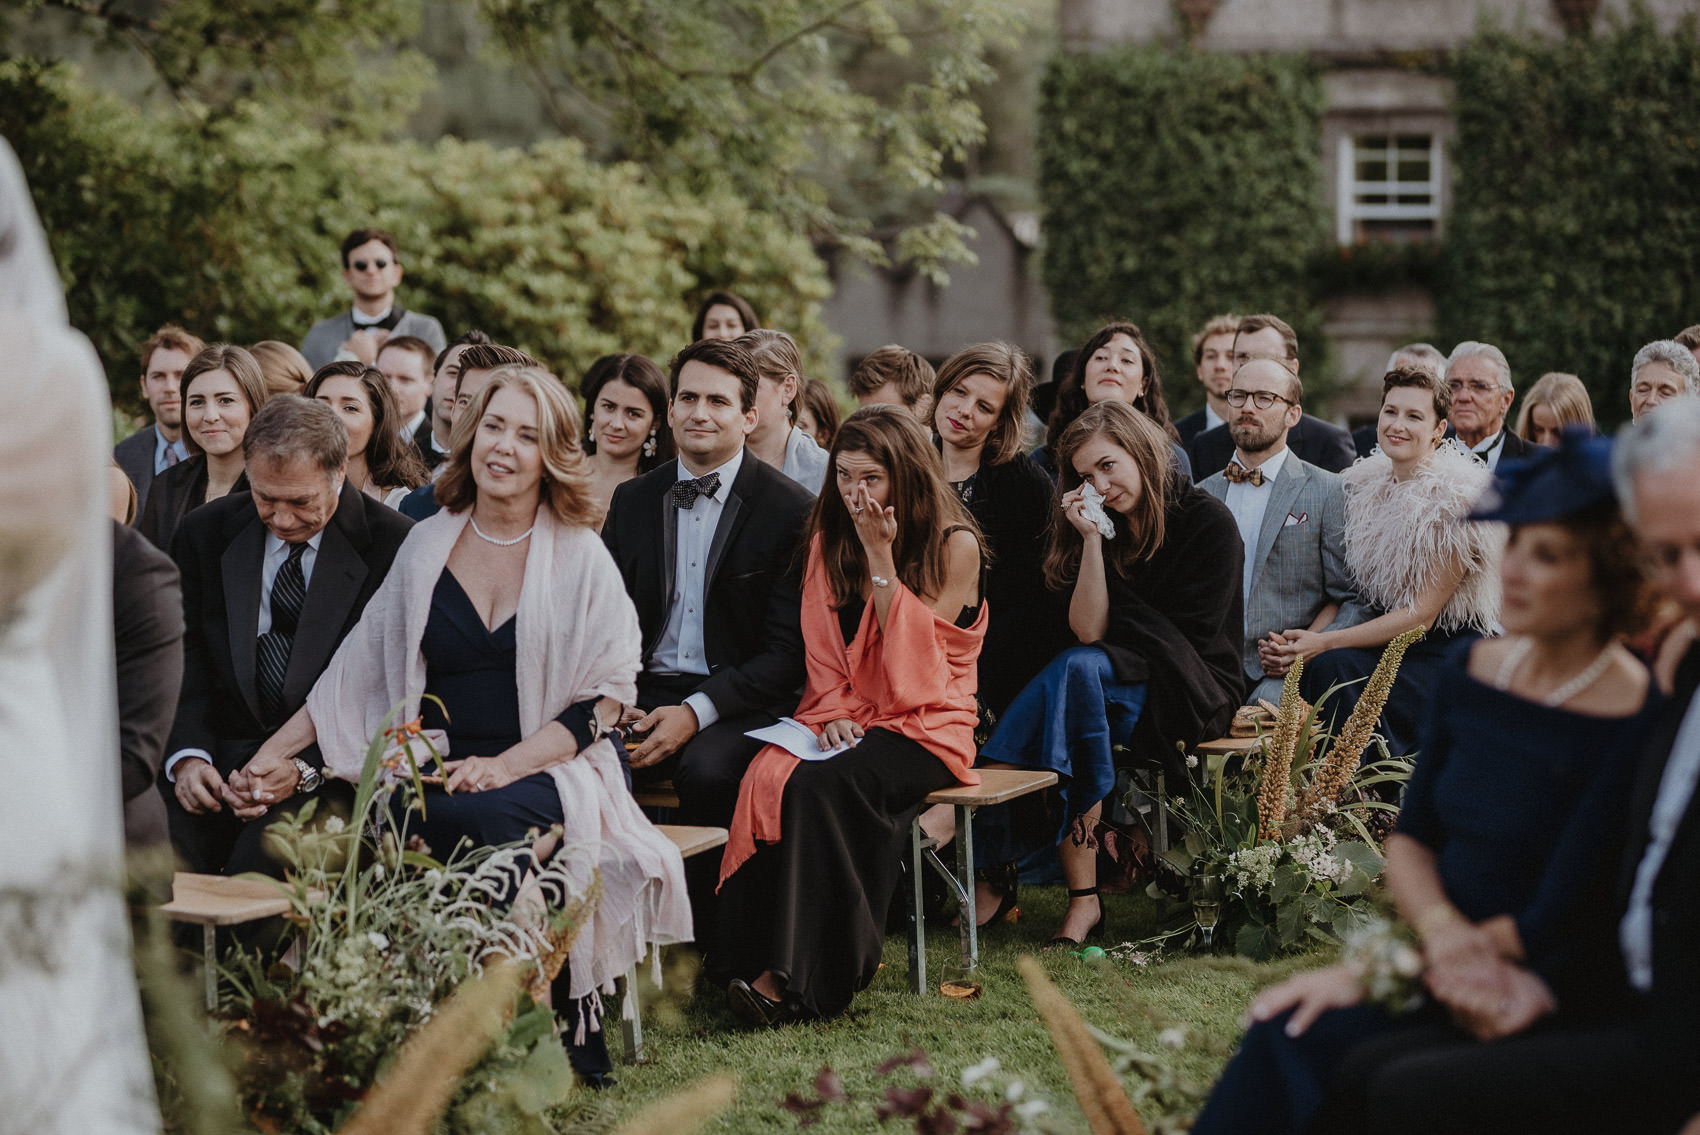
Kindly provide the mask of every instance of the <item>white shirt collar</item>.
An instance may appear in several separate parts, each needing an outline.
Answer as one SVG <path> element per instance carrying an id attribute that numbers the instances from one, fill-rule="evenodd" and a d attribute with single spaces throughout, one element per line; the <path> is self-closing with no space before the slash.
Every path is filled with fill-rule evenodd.
<path id="1" fill-rule="evenodd" d="M 1205 417 L 1205 429 L 1209 429 L 1226 424 L 1226 419 L 1217 413 L 1211 405 L 1207 402 L 1204 409 Z"/>
<path id="2" fill-rule="evenodd" d="M 730 487 L 739 472 L 746 450 L 741 447 L 732 458 L 720 466 L 705 472 L 699 476 L 706 476 L 710 473 L 718 473 L 720 478 L 717 490 L 711 499 L 723 504 L 729 495 Z M 682 459 L 677 462 L 677 481 L 701 479 L 688 471 Z"/>
<path id="3" fill-rule="evenodd" d="M 1506 432 L 1502 422 L 1501 427 L 1495 434 L 1472 447 L 1471 452 L 1484 456 L 1493 451 L 1503 444 Z"/>
<path id="4" fill-rule="evenodd" d="M 357 326 L 371 326 L 382 322 L 388 319 L 394 307 L 393 303 L 388 306 L 381 312 L 374 316 L 367 315 L 356 308 L 351 308 L 351 315 L 353 323 Z"/>
<path id="5" fill-rule="evenodd" d="M 281 559 L 286 558 L 290 545 L 277 536 L 268 529 L 266 534 L 265 545 L 265 557 L 269 559 L 276 558 Z M 324 532 L 323 528 L 305 542 L 316 553 L 319 549 Z"/>
<path id="6" fill-rule="evenodd" d="M 1264 479 L 1264 487 L 1269 487 L 1279 475 L 1291 450 L 1284 446 L 1277 454 L 1264 460 L 1257 468 L 1262 472 Z M 1240 451 L 1236 448 L 1234 456 L 1234 460 L 1240 463 L 1243 468 L 1250 469 L 1244 460 Z M 1245 487 L 1253 487 L 1248 482 Z"/>

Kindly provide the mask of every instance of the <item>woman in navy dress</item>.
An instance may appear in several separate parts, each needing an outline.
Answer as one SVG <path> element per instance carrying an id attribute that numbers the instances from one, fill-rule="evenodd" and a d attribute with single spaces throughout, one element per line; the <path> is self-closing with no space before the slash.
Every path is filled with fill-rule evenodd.
<path id="1" fill-rule="evenodd" d="M 1502 497 L 1477 517 L 1514 526 L 1501 566 L 1506 637 L 1458 644 L 1442 674 L 1396 830 L 1386 843 L 1386 886 L 1402 916 L 1420 936 L 1429 1005 L 1402 1019 L 1361 1003 L 1358 974 L 1344 963 L 1297 977 L 1264 992 L 1250 1008 L 1253 1023 L 1193 1130 L 1197 1135 L 1254 1130 L 1271 1133 L 1359 1130 L 1361 1085 L 1346 1056 L 1360 1046 L 1445 1044 L 1510 1035 L 1557 1008 L 1574 1021 L 1606 1001 L 1616 967 L 1610 897 L 1615 863 L 1598 849 L 1616 847 L 1631 763 L 1658 708 L 1646 669 L 1618 640 L 1645 618 L 1648 600 L 1632 539 L 1617 510 L 1609 479 L 1609 440 L 1571 436 L 1560 450 L 1501 465 Z"/>

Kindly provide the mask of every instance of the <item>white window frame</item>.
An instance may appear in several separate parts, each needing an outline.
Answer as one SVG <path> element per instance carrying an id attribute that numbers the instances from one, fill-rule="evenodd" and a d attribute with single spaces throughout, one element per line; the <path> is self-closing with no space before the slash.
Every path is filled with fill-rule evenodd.
<path id="1" fill-rule="evenodd" d="M 1356 176 L 1356 149 L 1360 138 L 1386 135 L 1390 140 L 1400 135 L 1398 130 L 1378 130 L 1342 134 L 1337 144 L 1337 243 L 1343 246 L 1357 244 L 1356 223 L 1368 220 L 1425 220 L 1433 222 L 1438 236 L 1441 219 L 1443 178 L 1441 138 L 1437 132 L 1426 132 L 1429 139 L 1429 178 L 1426 182 L 1390 181 L 1359 181 Z M 1430 197 L 1427 205 L 1398 204 L 1359 204 L 1359 194 L 1407 195 L 1425 191 Z M 1389 173 L 1396 172 L 1396 163 L 1389 160 Z"/>

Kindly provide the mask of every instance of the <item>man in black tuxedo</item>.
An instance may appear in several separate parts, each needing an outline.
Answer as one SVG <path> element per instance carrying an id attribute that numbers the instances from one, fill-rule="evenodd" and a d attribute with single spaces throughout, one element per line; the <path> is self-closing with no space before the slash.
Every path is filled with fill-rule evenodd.
<path id="1" fill-rule="evenodd" d="M 173 555 L 181 575 L 186 627 L 183 684 L 166 752 L 165 787 L 173 843 L 195 871 L 205 872 L 276 871 L 260 845 L 267 822 L 298 807 L 321 789 L 323 761 L 315 746 L 289 761 L 250 760 L 267 737 L 301 708 L 309 691 L 389 570 L 412 522 L 353 488 L 346 480 L 347 432 L 329 405 L 295 396 L 276 396 L 253 418 L 243 439 L 250 489 L 209 503 L 187 515 L 174 541 Z"/>
<path id="2" fill-rule="evenodd" d="M 1511 966 L 1500 1008 L 1507 1036 L 1490 1045 L 1452 1043 L 1371 1053 L 1377 1058 L 1342 1071 L 1340 1081 L 1366 1085 L 1371 1115 L 1362 1129 L 1381 1133 L 1539 1131 L 1547 1134 L 1622 1131 L 1667 1135 L 1700 1117 L 1700 970 L 1694 963 L 1700 938 L 1700 655 L 1699 647 L 1690 650 L 1677 672 L 1672 695 L 1642 754 L 1611 754 L 1633 778 L 1627 847 L 1599 847 L 1600 854 L 1619 857 L 1619 885 L 1614 909 L 1600 912 L 1602 934 L 1615 936 L 1624 970 L 1599 973 L 1600 988 L 1625 987 L 1615 1007 L 1578 1020 L 1559 1003 L 1557 1019 L 1527 1027 L 1555 1004 L 1539 978 Z M 1654 583 L 1692 619 L 1700 619 L 1700 402 L 1683 398 L 1620 433 L 1613 471 L 1624 509 L 1642 544 Z"/>
<path id="3" fill-rule="evenodd" d="M 380 348 L 374 365 L 388 380 L 401 422 L 396 428 L 402 438 L 418 446 L 421 430 L 429 440 L 431 426 L 431 404 L 434 381 L 434 363 L 440 351 L 421 339 L 413 336 L 391 336 Z"/>
<path id="4" fill-rule="evenodd" d="M 1300 370 L 1296 334 L 1283 320 L 1270 313 L 1242 317 L 1237 326 L 1234 345 L 1234 371 L 1256 356 L 1282 361 L 1295 376 Z M 1332 472 L 1341 472 L 1357 458 L 1351 435 L 1346 430 L 1308 414 L 1302 414 L 1299 423 L 1288 432 L 1288 448 L 1307 463 Z M 1225 469 L 1233 456 L 1235 444 L 1225 424 L 1200 432 L 1187 448 L 1195 483 Z"/>
<path id="5" fill-rule="evenodd" d="M 750 353 L 730 341 L 702 340 L 681 351 L 673 362 L 669 422 L 679 457 L 616 488 L 603 533 L 638 611 L 643 639 L 643 671 L 639 678 L 636 732 L 648 735 L 630 758 L 634 771 L 672 772 L 684 823 L 729 826 L 742 775 L 761 744 L 743 735 L 795 710 L 805 674 L 800 618 L 801 540 L 812 499 L 806 490 L 746 452 L 744 440 L 756 423 L 757 367 Z"/>
<path id="6" fill-rule="evenodd" d="M 1497 469 L 1500 460 L 1523 458 L 1538 447 L 1506 428 L 1506 418 L 1516 395 L 1506 355 L 1495 345 L 1466 340 L 1456 345 L 1447 361 L 1445 380 L 1454 395 L 1449 421 L 1457 438 L 1492 471 Z"/>

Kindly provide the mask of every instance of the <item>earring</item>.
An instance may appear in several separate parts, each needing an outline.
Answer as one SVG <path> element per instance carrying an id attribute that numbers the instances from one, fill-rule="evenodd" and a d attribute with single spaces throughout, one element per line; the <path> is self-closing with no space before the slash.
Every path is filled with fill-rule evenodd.
<path id="1" fill-rule="evenodd" d="M 644 457 L 654 457 L 657 451 L 657 428 L 652 428 L 647 437 L 642 447 L 642 453 Z"/>
<path id="2" fill-rule="evenodd" d="M 596 441 L 594 431 L 594 425 L 590 425 L 587 430 L 587 440 L 589 444 L 594 445 Z"/>

